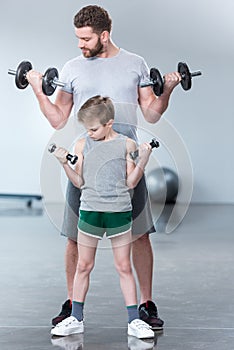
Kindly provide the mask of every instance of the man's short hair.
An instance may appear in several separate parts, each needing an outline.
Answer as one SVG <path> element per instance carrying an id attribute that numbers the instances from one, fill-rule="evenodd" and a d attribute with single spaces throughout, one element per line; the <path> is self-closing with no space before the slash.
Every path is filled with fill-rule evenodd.
<path id="1" fill-rule="evenodd" d="M 112 21 L 107 11 L 103 8 L 99 6 L 95 5 L 89 5 L 85 7 L 84 7 L 75 15 L 74 20 L 74 24 L 76 28 L 81 28 L 87 26 L 92 27 L 93 31 L 97 34 L 101 34 L 104 31 L 108 31 L 110 34 L 112 27 Z"/>

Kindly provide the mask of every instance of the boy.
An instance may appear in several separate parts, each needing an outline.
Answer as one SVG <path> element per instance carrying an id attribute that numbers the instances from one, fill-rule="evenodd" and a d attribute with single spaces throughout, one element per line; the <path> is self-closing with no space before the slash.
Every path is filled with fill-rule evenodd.
<path id="1" fill-rule="evenodd" d="M 136 150 L 136 145 L 133 140 L 114 131 L 112 127 L 114 120 L 114 106 L 109 98 L 98 95 L 89 99 L 83 104 L 78 113 L 78 120 L 83 124 L 87 131 L 87 136 L 77 141 L 74 152 L 78 155 L 78 161 L 74 169 L 69 166 L 66 159 L 67 151 L 61 148 L 57 148 L 54 154 L 60 162 L 73 185 L 81 189 L 81 201 L 78 225 L 78 243 L 79 257 L 74 282 L 73 290 L 72 315 L 56 325 L 51 331 L 52 335 L 64 336 L 76 333 L 83 333 L 84 329 L 83 316 L 83 311 L 85 299 L 88 290 L 90 274 L 94 266 L 96 251 L 99 239 L 103 238 L 104 232 L 110 238 L 113 251 L 115 266 L 119 274 L 121 287 L 128 313 L 128 334 L 140 338 L 154 338 L 154 333 L 148 324 L 139 319 L 137 304 L 136 286 L 130 262 L 131 244 L 132 204 L 129 190 L 134 188 L 140 180 L 152 150 L 150 144 L 144 143 L 139 148 L 139 159 L 136 165 L 128 154 Z"/>

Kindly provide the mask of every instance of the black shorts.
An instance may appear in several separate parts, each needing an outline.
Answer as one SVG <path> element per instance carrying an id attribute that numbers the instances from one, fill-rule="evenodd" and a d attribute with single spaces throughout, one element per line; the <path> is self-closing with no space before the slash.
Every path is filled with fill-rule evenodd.
<path id="1" fill-rule="evenodd" d="M 147 233 L 152 233 L 156 231 L 154 225 L 151 210 L 151 206 L 148 191 L 146 185 L 145 178 L 144 175 L 134 190 L 131 190 L 132 202 L 132 216 L 133 220 L 132 225 L 132 235 L 141 235 Z M 77 242 L 77 226 L 79 213 L 80 201 L 80 190 L 77 188 L 69 181 L 67 187 L 66 200 L 62 230 L 61 234 Z"/>

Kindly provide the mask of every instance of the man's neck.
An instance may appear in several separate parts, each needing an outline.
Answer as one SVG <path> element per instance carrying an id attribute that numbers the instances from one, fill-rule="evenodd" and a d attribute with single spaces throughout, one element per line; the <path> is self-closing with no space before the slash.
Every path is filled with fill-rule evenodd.
<path id="1" fill-rule="evenodd" d="M 110 58 L 115 56 L 119 53 L 120 49 L 111 41 L 109 41 L 106 47 L 107 48 L 104 48 L 103 52 L 97 55 L 97 57 L 104 58 Z"/>

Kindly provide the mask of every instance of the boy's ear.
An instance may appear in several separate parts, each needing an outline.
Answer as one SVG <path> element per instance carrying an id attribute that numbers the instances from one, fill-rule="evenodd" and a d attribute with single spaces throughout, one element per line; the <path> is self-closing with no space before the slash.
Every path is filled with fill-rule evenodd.
<path id="1" fill-rule="evenodd" d="M 112 127 L 113 123 L 114 123 L 114 119 L 110 119 L 106 124 L 108 126 Z"/>

